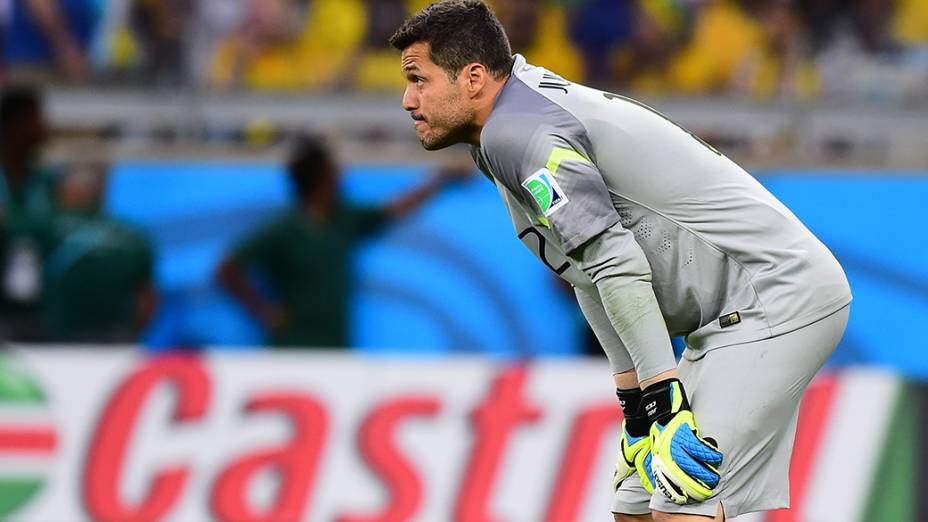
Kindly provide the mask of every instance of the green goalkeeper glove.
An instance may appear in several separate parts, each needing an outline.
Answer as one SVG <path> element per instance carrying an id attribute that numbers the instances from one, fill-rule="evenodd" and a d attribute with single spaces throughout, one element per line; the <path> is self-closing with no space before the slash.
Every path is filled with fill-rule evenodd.
<path id="1" fill-rule="evenodd" d="M 702 437 L 696 423 L 681 382 L 676 378 L 652 384 L 643 391 L 642 401 L 647 417 L 651 421 L 650 434 L 652 458 L 651 469 L 656 488 L 671 501 L 681 505 L 691 501 L 701 502 L 711 498 L 720 479 L 718 469 L 721 464 L 723 456 L 714 440 Z"/>
<path id="2" fill-rule="evenodd" d="M 623 409 L 625 418 L 622 424 L 622 434 L 620 442 L 620 450 L 613 482 L 613 489 L 617 491 L 624 480 L 637 472 L 641 484 L 650 495 L 654 490 L 653 479 L 650 475 L 651 451 L 651 440 L 649 434 L 650 421 L 640 408 L 642 394 L 641 390 L 636 388 L 632 390 L 616 390 Z"/>

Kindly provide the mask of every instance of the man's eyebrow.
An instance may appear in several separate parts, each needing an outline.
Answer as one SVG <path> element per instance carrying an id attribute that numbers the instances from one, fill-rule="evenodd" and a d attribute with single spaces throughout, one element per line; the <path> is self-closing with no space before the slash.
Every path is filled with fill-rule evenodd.
<path id="1" fill-rule="evenodd" d="M 412 63 L 413 64 L 407 64 L 403 65 L 403 71 L 405 72 L 409 72 L 414 70 L 418 70 L 418 66 L 416 64 Z"/>

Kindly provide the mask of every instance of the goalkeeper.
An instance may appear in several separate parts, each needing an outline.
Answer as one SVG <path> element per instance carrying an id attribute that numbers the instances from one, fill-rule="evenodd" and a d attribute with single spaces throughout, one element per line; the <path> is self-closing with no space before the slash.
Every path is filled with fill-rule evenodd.
<path id="1" fill-rule="evenodd" d="M 479 169 L 497 186 L 520 239 L 547 266 L 574 286 L 580 307 L 608 355 L 625 417 L 613 508 L 617 521 L 715 519 L 788 506 L 788 472 L 799 402 L 810 380 L 834 349 L 845 328 L 851 296 L 845 275 L 832 254 L 789 210 L 740 167 L 678 125 L 637 101 L 578 85 L 512 55 L 504 30 L 487 6 L 478 0 L 447 0 L 429 6 L 404 23 L 390 41 L 402 54 L 402 70 L 408 81 L 402 104 L 412 117 L 418 139 L 428 151 L 466 142 Z M 684 335 L 687 347 L 678 367 L 668 338 Z"/>

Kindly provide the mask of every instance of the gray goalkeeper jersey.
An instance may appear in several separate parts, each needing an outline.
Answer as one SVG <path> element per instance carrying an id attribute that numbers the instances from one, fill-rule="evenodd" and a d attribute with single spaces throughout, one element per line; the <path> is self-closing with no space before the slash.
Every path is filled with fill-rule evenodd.
<path id="1" fill-rule="evenodd" d="M 645 256 L 651 269 L 652 285 L 670 335 L 685 335 L 687 346 L 695 352 L 772 337 L 807 325 L 847 305 L 852 298 L 844 272 L 829 250 L 782 204 L 747 172 L 671 120 L 636 101 L 569 82 L 549 71 L 529 64 L 516 54 L 512 74 L 498 96 L 491 115 L 481 132 L 480 147 L 471 149 L 476 164 L 497 185 L 521 241 L 553 271 L 577 287 L 588 288 L 593 282 L 566 255 L 618 222 L 632 233 L 640 249 L 614 253 L 618 256 Z"/>

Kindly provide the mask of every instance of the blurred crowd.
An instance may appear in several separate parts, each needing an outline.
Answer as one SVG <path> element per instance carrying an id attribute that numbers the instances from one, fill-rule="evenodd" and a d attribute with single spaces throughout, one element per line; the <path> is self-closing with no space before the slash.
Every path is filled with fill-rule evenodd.
<path id="1" fill-rule="evenodd" d="M 106 183 L 106 166 L 94 163 L 73 163 L 65 169 L 54 168 L 41 161 L 41 152 L 50 134 L 40 92 L 24 87 L 10 87 L 0 95 L 0 341 L 130 342 L 136 340 L 153 316 L 158 303 L 153 283 L 154 254 L 147 238 L 139 231 L 102 213 L 102 200 Z"/>
<path id="2" fill-rule="evenodd" d="M 494 0 L 490 1 L 506 28 L 515 51 L 571 80 L 648 95 L 724 95 L 760 99 L 809 99 L 829 96 L 877 99 L 928 98 L 928 3 L 923 0 Z M 406 16 L 429 4 L 429 0 L 0 0 L 0 31 L 2 35 L 2 73 L 10 78 L 63 83 L 102 83 L 291 92 L 344 90 L 378 91 L 403 89 L 395 54 L 385 42 Z"/>
<path id="3" fill-rule="evenodd" d="M 72 160 L 62 164 L 49 164 L 42 155 L 51 134 L 41 91 L 24 85 L 11 85 L 0 90 L 0 348 L 4 341 L 25 342 L 132 344 L 141 341 L 160 310 L 155 271 L 158 255 L 146 230 L 107 214 L 104 203 L 109 166 L 99 161 Z M 451 183 L 471 177 L 472 163 L 446 165 L 425 181 L 379 206 L 357 206 L 344 200 L 340 188 L 340 168 L 329 145 L 322 136 L 304 134 L 291 145 L 285 169 L 289 184 L 291 206 L 277 210 L 230 246 L 210 280 L 199 283 L 220 288 L 261 328 L 266 344 L 278 347 L 315 347 L 338 348 L 349 346 L 349 301 L 353 293 L 352 256 L 356 245 L 413 212 Z"/>

